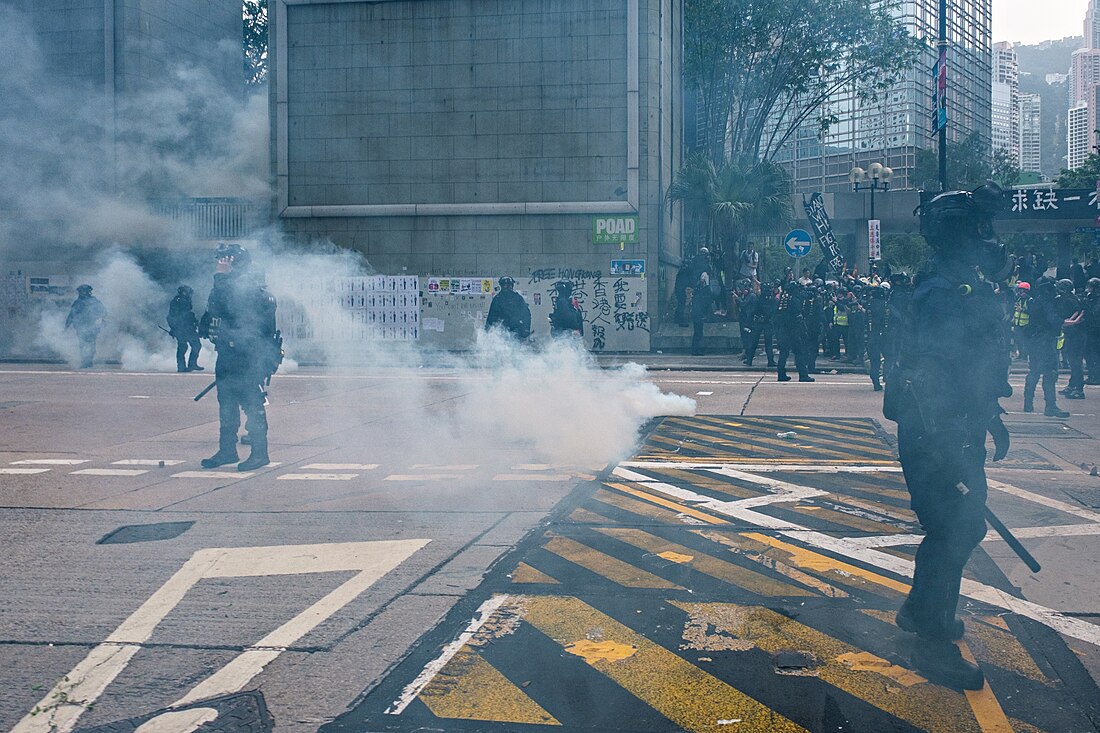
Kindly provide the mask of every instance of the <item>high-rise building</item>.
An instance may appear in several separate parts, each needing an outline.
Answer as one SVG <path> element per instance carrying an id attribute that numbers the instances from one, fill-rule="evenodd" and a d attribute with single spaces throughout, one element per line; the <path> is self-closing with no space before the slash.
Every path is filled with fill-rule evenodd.
<path id="1" fill-rule="evenodd" d="M 999 42 L 994 44 L 993 57 L 992 102 L 992 150 L 1006 150 L 1018 161 L 1020 153 L 1020 110 L 1019 87 L 1019 67 L 1016 52 L 1011 42 Z"/>
<path id="2" fill-rule="evenodd" d="M 1041 95 L 1032 93 L 1022 93 L 1019 98 L 1019 166 L 1021 171 L 1028 172 L 1042 172 L 1042 156 Z"/>
<path id="3" fill-rule="evenodd" d="M 1100 48 L 1100 14 L 1097 7 L 1097 0 L 1089 0 L 1089 2 L 1084 23 L 1084 40 L 1086 48 Z"/>
<path id="4" fill-rule="evenodd" d="M 1067 168 L 1071 170 L 1081 167 L 1088 155 L 1090 149 L 1089 136 L 1089 104 L 1080 104 L 1069 109 L 1067 123 Z"/>
<path id="5" fill-rule="evenodd" d="M 849 189 L 848 174 L 853 166 L 867 167 L 871 162 L 880 162 L 894 169 L 893 188 L 916 188 L 926 182 L 911 179 L 919 150 L 936 147 L 931 131 L 934 87 L 932 70 L 937 58 L 939 0 L 905 0 L 898 4 L 897 18 L 910 33 L 926 41 L 926 48 L 918 62 L 885 94 L 873 101 L 859 99 L 854 88 L 836 93 L 821 112 L 834 115 L 837 121 L 823 136 L 809 124 L 776 159 L 791 170 L 797 191 L 839 191 Z M 988 141 L 992 126 L 992 60 L 991 13 L 992 0 L 953 0 L 948 21 L 948 141 L 960 142 L 976 131 Z"/>

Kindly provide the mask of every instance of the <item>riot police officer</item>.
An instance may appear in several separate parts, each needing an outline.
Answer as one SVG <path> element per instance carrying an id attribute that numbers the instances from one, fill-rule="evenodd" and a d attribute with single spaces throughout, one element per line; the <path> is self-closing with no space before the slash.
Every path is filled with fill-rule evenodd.
<path id="1" fill-rule="evenodd" d="M 992 229 L 992 218 L 1001 209 L 1001 189 L 991 182 L 971 192 L 953 191 L 940 194 L 922 207 L 921 231 L 935 252 L 930 272 L 921 273 L 911 297 L 905 333 L 901 335 L 897 376 L 887 379 L 883 414 L 898 424 L 898 451 L 913 508 L 926 534 L 916 554 L 912 589 L 896 617 L 898 626 L 919 636 L 911 661 L 928 679 L 956 688 L 981 689 L 985 679 L 980 668 L 963 659 L 954 641 L 963 637 L 964 627 L 956 615 L 963 569 L 973 550 L 986 534 L 985 509 L 987 486 L 984 470 L 987 432 L 994 437 L 996 461 L 1008 451 L 1008 433 L 1001 422 L 999 398 L 1010 396 L 1007 323 L 992 284 L 1008 276 L 1008 257 Z"/>
<path id="2" fill-rule="evenodd" d="M 72 304 L 66 320 L 65 327 L 74 329 L 78 337 L 81 361 L 80 369 L 91 369 L 96 353 L 96 341 L 106 319 L 106 309 L 100 300 L 92 295 L 93 287 L 87 284 L 82 284 L 77 287 L 78 297 Z"/>
<path id="3" fill-rule="evenodd" d="M 217 252 L 217 266 L 206 312 L 200 321 L 199 333 L 213 341 L 217 354 L 215 370 L 220 422 L 219 451 L 201 462 L 205 469 L 238 462 L 237 436 L 242 410 L 247 418 L 251 450 L 250 457 L 238 465 L 238 471 L 247 471 L 269 464 L 268 425 L 265 409 L 265 383 L 276 370 L 282 358 L 281 339 L 276 328 L 276 302 L 253 270 L 249 253 L 237 244 L 221 244 Z"/>
<path id="4" fill-rule="evenodd" d="M 488 330 L 496 326 L 504 329 L 518 340 L 523 341 L 527 339 L 531 332 L 531 315 L 530 310 L 522 295 L 514 290 L 515 281 L 512 277 L 505 276 L 500 278 L 498 282 L 500 290 L 491 301 L 484 328 Z"/>
<path id="5" fill-rule="evenodd" d="M 1044 412 L 1047 417 L 1069 418 L 1069 413 L 1058 407 L 1057 402 L 1056 385 L 1058 377 L 1058 344 L 1063 323 L 1056 306 L 1055 286 L 1049 278 L 1041 277 L 1032 289 L 1035 294 L 1028 302 L 1029 323 L 1025 332 L 1029 365 L 1029 371 L 1025 379 L 1024 396 L 1024 412 L 1034 411 L 1033 401 L 1037 385 L 1041 382 L 1046 406 Z"/>
<path id="6" fill-rule="evenodd" d="M 778 298 L 776 319 L 779 350 L 776 364 L 778 373 L 777 380 L 781 382 L 790 381 L 791 377 L 786 372 L 788 356 L 793 354 L 800 382 L 811 382 L 816 381 L 808 375 L 807 346 L 808 335 L 806 329 L 802 288 L 795 280 L 790 279 L 782 282 L 782 289 Z"/>
<path id="7" fill-rule="evenodd" d="M 170 305 L 167 317 L 170 335 L 176 339 L 177 345 L 176 359 L 178 372 L 195 371 L 205 371 L 197 362 L 198 356 L 201 349 L 201 343 L 198 332 L 198 320 L 193 311 L 192 299 L 193 289 L 186 285 L 180 285 Z M 187 357 L 190 348 L 189 360 Z"/>

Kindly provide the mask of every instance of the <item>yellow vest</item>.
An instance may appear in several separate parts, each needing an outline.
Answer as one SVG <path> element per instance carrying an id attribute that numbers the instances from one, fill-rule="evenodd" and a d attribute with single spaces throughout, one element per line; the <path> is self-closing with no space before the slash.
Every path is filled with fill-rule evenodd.
<path id="1" fill-rule="evenodd" d="M 834 306 L 834 325 L 839 326 L 848 326 L 848 311 L 840 311 L 837 306 Z"/>
<path id="2" fill-rule="evenodd" d="M 1027 306 L 1028 302 L 1027 298 L 1016 300 L 1013 317 L 1013 325 L 1017 327 L 1027 327 L 1030 321 L 1030 317 Z"/>

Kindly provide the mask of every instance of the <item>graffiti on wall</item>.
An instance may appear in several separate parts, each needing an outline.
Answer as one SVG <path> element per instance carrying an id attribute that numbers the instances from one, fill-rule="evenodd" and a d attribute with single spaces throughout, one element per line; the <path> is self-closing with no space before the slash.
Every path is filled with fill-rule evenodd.
<path id="1" fill-rule="evenodd" d="M 602 271 L 567 267 L 548 267 L 533 270 L 527 281 L 534 324 L 546 323 L 556 296 L 554 286 L 559 281 L 570 281 L 573 285 L 575 298 L 582 311 L 586 325 L 585 341 L 593 351 L 616 351 L 647 350 L 650 327 L 645 281 L 637 277 L 619 276 L 608 277 Z"/>

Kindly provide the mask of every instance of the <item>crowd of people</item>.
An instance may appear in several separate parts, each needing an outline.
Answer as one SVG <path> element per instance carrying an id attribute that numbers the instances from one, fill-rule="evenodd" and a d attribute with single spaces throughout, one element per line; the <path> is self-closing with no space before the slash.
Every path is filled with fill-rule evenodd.
<path id="1" fill-rule="evenodd" d="M 886 265 L 872 264 L 868 274 L 846 266 L 839 274 L 830 274 L 824 261 L 815 270 L 787 268 L 779 280 L 757 279 L 758 255 L 751 246 L 742 257 L 732 287 L 723 287 L 706 248 L 702 248 L 682 269 L 676 292 L 676 320 L 685 326 L 689 312 L 695 329 L 692 353 L 702 353 L 702 324 L 713 319 L 736 321 L 740 327 L 743 365 L 752 366 L 760 357 L 777 370 L 779 381 L 787 381 L 787 362 L 792 357 L 801 381 L 813 381 L 819 357 L 867 368 L 874 390 L 881 390 L 897 330 L 895 322 L 914 286 L 914 278 L 906 273 L 892 273 Z M 1069 415 L 1056 404 L 1059 367 L 1070 370 L 1069 383 L 1059 392 L 1069 399 L 1085 399 L 1084 386 L 1100 384 L 1100 262 L 1094 254 L 1086 263 L 1074 259 L 1067 271 L 1048 276 L 1049 264 L 1041 253 L 1031 250 L 1013 259 L 1011 277 L 996 288 L 1007 321 L 1012 322 L 1012 356 L 1028 363 L 1029 373 L 1025 386 L 1025 411 L 1032 411 L 1036 386 L 1042 383 L 1047 415 L 1061 417 Z"/>

